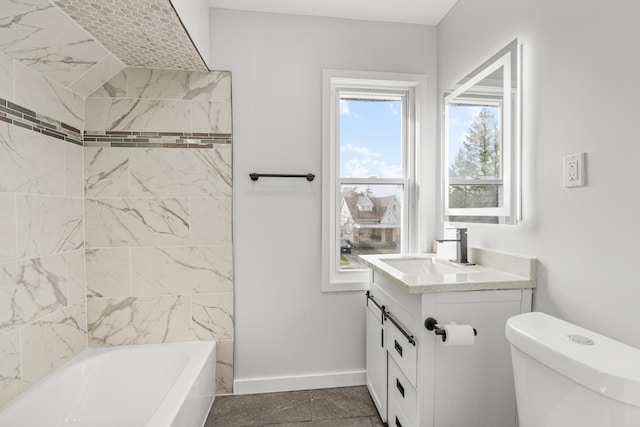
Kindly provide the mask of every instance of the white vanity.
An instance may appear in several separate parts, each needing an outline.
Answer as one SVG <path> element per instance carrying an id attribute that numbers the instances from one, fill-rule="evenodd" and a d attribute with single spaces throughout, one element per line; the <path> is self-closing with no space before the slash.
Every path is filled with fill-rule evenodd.
<path id="1" fill-rule="evenodd" d="M 477 265 L 465 266 L 437 258 L 435 254 L 395 255 L 365 255 L 360 257 L 373 271 L 373 280 L 367 298 L 367 385 L 382 418 L 391 427 L 516 427 L 516 404 L 509 346 L 504 334 L 507 318 L 531 310 L 532 290 L 536 285 L 536 259 L 469 247 L 469 260 Z M 443 346 L 441 337 L 425 328 L 425 319 L 435 318 L 440 326 L 453 322 L 470 325 L 478 331 L 474 344 L 469 346 Z"/>

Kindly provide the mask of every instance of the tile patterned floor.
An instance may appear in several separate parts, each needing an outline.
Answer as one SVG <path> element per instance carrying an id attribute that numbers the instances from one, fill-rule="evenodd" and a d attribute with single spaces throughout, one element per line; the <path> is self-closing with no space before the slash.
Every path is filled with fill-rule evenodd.
<path id="1" fill-rule="evenodd" d="M 255 426 L 288 427 L 379 427 L 386 426 L 380 419 L 366 386 L 325 389 L 249 395 L 227 396 L 216 397 L 205 427 L 244 427 Z"/>

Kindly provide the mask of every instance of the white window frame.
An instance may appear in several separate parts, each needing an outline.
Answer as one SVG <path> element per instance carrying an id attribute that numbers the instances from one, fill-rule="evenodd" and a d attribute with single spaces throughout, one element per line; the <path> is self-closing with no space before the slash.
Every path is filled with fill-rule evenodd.
<path id="1" fill-rule="evenodd" d="M 384 184 L 400 184 L 404 185 L 401 248 L 402 253 L 417 251 L 418 241 L 416 234 L 418 217 L 417 182 L 417 165 L 421 101 L 425 102 L 426 82 L 426 75 L 335 70 L 324 69 L 323 74 L 323 155 L 322 225 L 322 292 L 367 290 L 371 281 L 371 271 L 367 269 L 351 270 L 340 270 L 339 229 L 341 185 Z M 339 103 L 341 94 L 356 95 L 362 99 L 368 93 L 378 94 L 386 93 L 403 99 L 403 113 L 405 117 L 403 131 L 403 167 L 406 172 L 405 177 L 392 179 L 384 178 L 362 178 L 340 178 L 339 137 L 339 128 L 340 112 Z"/>
<path id="2" fill-rule="evenodd" d="M 458 184 L 463 182 L 469 185 L 481 185 L 483 181 L 473 179 L 463 180 L 450 178 L 448 166 L 450 161 L 449 156 L 449 115 L 445 114 L 444 120 L 443 175 L 444 187 L 443 191 L 444 203 L 444 216 L 492 216 L 505 217 L 514 216 L 511 208 L 512 180 L 512 152 L 513 146 L 511 125 L 512 121 L 511 100 L 511 53 L 509 52 L 445 97 L 444 105 L 447 109 L 451 101 L 457 99 L 468 90 L 500 68 L 504 69 L 501 106 L 502 137 L 501 148 L 501 179 L 503 187 L 503 195 L 502 206 L 491 208 L 450 208 L 448 194 L 450 184 Z"/>

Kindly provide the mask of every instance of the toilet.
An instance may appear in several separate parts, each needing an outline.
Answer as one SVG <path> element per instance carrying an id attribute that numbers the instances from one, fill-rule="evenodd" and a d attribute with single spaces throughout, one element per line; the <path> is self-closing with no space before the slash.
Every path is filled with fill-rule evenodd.
<path id="1" fill-rule="evenodd" d="M 514 316 L 507 321 L 506 336 L 510 343 L 514 375 L 519 427 L 640 427 L 640 350 L 540 312 L 533 312 Z"/>

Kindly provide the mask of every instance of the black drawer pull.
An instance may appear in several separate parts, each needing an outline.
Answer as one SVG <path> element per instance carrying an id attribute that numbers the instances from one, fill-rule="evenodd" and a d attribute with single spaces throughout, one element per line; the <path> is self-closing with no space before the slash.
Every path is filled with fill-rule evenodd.
<path id="1" fill-rule="evenodd" d="M 398 379 L 396 379 L 396 386 L 403 398 L 404 398 L 405 394 L 405 392 L 404 388 L 401 383 L 400 383 Z"/>
<path id="2" fill-rule="evenodd" d="M 399 354 L 401 357 L 403 354 L 403 349 L 401 345 L 396 341 L 398 340 L 394 340 L 394 347 L 395 349 Z"/>
<path id="3" fill-rule="evenodd" d="M 402 427 L 402 425 L 399 420 L 397 416 L 395 418 L 395 423 L 397 427 Z"/>

